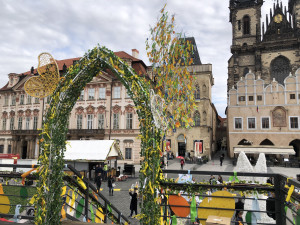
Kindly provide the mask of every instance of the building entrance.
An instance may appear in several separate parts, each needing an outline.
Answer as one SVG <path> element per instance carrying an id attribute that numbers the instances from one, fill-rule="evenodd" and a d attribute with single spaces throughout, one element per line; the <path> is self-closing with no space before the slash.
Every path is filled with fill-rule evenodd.
<path id="1" fill-rule="evenodd" d="M 178 155 L 184 157 L 185 157 L 186 149 L 186 144 L 183 142 L 178 142 Z"/>

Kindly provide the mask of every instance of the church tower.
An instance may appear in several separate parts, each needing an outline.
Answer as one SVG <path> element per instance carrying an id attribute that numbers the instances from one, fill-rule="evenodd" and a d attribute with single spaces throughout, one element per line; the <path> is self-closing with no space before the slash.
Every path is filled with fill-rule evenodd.
<path id="1" fill-rule="evenodd" d="M 282 6 L 282 2 L 278 0 L 274 3 L 269 15 L 266 15 L 265 23 L 261 23 L 261 8 L 263 4 L 263 0 L 230 0 L 230 21 L 232 24 L 232 42 L 231 51 L 232 55 L 228 62 L 228 71 L 227 90 L 229 90 L 251 70 L 256 75 L 256 79 L 261 78 L 268 84 L 274 79 L 284 85 L 284 79 L 288 76 L 290 72 L 294 73 L 300 66 L 300 0 L 289 0 L 288 12 L 287 8 Z"/>
<path id="2" fill-rule="evenodd" d="M 261 38 L 261 28 L 260 24 L 261 14 L 261 7 L 263 3 L 263 0 L 230 0 L 230 21 L 232 25 L 232 43 L 231 50 L 232 56 L 228 62 L 228 88 L 230 88 L 243 76 L 250 71 L 254 71 L 259 70 L 260 65 L 257 65 L 258 68 L 256 68 L 256 52 L 255 50 L 257 45 Z"/>

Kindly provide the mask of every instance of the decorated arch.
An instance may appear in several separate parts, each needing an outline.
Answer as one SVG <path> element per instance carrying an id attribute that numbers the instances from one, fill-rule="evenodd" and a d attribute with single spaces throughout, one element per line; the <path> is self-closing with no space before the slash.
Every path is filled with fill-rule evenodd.
<path id="1" fill-rule="evenodd" d="M 39 181 L 37 190 L 35 223 L 54 225 L 60 223 L 60 217 L 62 201 L 61 196 L 61 190 L 63 183 L 64 152 L 66 148 L 66 136 L 68 129 L 68 124 L 69 114 L 80 95 L 81 91 L 86 85 L 89 82 L 102 71 L 110 71 L 115 75 L 126 88 L 129 95 L 134 102 L 140 122 L 141 156 L 144 161 L 141 169 L 140 180 L 141 191 L 143 192 L 143 204 L 141 218 L 142 223 L 151 224 L 158 224 L 158 218 L 148 216 L 159 214 L 159 206 L 154 202 L 156 194 L 154 190 L 158 187 L 158 181 L 160 169 L 159 164 L 160 150 L 159 145 L 161 137 L 160 132 L 157 128 L 153 126 L 153 118 L 150 105 L 149 83 L 146 82 L 143 77 L 136 74 L 133 69 L 120 59 L 111 51 L 104 47 L 98 46 L 84 55 L 76 65 L 71 67 L 63 77 L 59 77 L 56 62 L 50 54 L 46 53 L 42 53 L 39 57 L 39 77 L 33 77 L 29 79 L 25 86 L 25 90 L 33 96 L 40 97 L 44 97 L 52 91 L 54 91 L 51 97 L 50 105 L 45 116 L 42 132 L 39 141 L 40 150 L 39 163 L 41 165 L 38 169 Z"/>

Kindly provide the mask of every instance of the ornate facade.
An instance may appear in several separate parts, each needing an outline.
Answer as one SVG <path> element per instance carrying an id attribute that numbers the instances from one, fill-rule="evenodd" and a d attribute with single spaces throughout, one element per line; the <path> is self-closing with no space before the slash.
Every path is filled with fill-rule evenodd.
<path id="1" fill-rule="evenodd" d="M 135 110 L 133 102 L 127 94 L 125 88 L 113 75 L 108 72 L 102 72 L 89 83 L 82 92 L 70 115 L 69 126 L 68 139 L 72 140 L 85 139 L 96 139 L 100 140 L 113 139 L 118 140 L 122 152 L 126 162 L 133 163 L 139 163 L 140 140 L 137 138 L 139 134 L 139 126 L 138 117 Z M 31 97 L 24 92 L 24 83 L 32 76 L 37 75 L 37 71 L 32 68 L 31 71 L 21 74 L 9 74 L 9 81 L 4 87 L 0 89 L 1 98 L 0 103 L 1 115 L 0 144 L 0 153 L 16 153 L 20 154 L 21 158 L 28 159 L 38 158 L 38 149 L 37 140 L 42 124 L 42 118 L 47 106 L 49 98 L 41 99 Z M 143 61 L 138 59 L 138 51 L 134 49 L 132 56 L 124 52 L 116 52 L 115 54 L 124 60 L 135 69 L 138 74 L 147 75 L 147 68 Z M 78 58 L 63 60 L 57 60 L 60 73 L 65 73 L 68 67 L 76 62 L 80 59 Z"/>
<path id="2" fill-rule="evenodd" d="M 282 85 L 285 78 L 291 71 L 293 74 L 300 65 L 300 0 L 289 0 L 288 12 L 285 6 L 283 9 L 282 3 L 277 2 L 271 10 L 270 8 L 270 14 L 266 16 L 266 23 L 261 23 L 261 8 L 263 4 L 263 0 L 230 0 L 230 21 L 232 24 L 232 42 L 231 51 L 232 55 L 228 62 L 228 74 L 227 89 L 228 91 L 243 77 L 250 71 L 254 71 L 257 79 L 259 75 L 268 85 L 275 78 Z"/>
<path id="3" fill-rule="evenodd" d="M 237 88 L 232 88 L 228 93 L 228 99 L 227 116 L 228 124 L 227 124 L 229 139 L 229 153 L 232 158 L 234 155 L 234 148 L 247 145 L 258 147 L 265 147 L 278 148 L 282 147 L 293 146 L 297 158 L 300 157 L 300 115 L 299 111 L 300 95 L 300 68 L 293 75 L 291 74 L 284 79 L 282 84 L 274 79 L 270 84 L 266 85 L 266 82 L 258 76 L 257 80 L 254 73 L 249 73 L 236 84 Z"/>

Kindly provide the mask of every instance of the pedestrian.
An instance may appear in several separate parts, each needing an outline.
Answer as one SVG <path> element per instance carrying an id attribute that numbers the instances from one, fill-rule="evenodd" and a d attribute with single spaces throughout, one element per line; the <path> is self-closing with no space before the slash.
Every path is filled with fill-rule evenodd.
<path id="1" fill-rule="evenodd" d="M 218 178 L 218 182 L 221 184 L 223 184 L 223 179 L 221 175 L 219 175 Z"/>
<path id="2" fill-rule="evenodd" d="M 243 211 L 239 211 L 238 216 L 237 215 L 235 225 L 242 225 L 243 224 L 243 220 L 242 215 L 243 215 Z"/>
<path id="3" fill-rule="evenodd" d="M 137 189 L 135 186 L 133 194 L 131 190 L 129 193 L 129 194 L 131 197 L 130 207 L 131 213 L 129 217 L 132 217 L 133 215 L 133 213 L 134 211 L 136 216 L 137 214 Z"/>
<path id="4" fill-rule="evenodd" d="M 102 180 L 101 173 L 97 173 L 96 177 L 95 178 L 95 182 L 97 187 L 97 191 L 99 194 L 101 186 L 102 182 Z"/>
<path id="5" fill-rule="evenodd" d="M 223 153 L 220 157 L 220 166 L 222 166 L 224 158 L 224 154 Z"/>
<path id="6" fill-rule="evenodd" d="M 266 203 L 266 208 L 267 214 L 269 217 L 274 219 L 275 220 L 276 220 L 275 207 L 275 194 L 276 193 L 272 192 L 270 197 L 267 198 Z"/>
<path id="7" fill-rule="evenodd" d="M 109 194 L 111 196 L 113 196 L 113 192 L 115 185 L 115 183 L 113 182 L 115 182 L 112 176 L 113 175 L 109 175 L 108 180 Z"/>
<path id="8" fill-rule="evenodd" d="M 235 203 L 235 208 L 236 212 L 235 217 L 237 219 L 239 215 L 240 211 L 241 213 L 243 209 L 244 211 L 244 204 L 241 197 L 240 199 L 239 197 L 238 202 Z"/>
<path id="9" fill-rule="evenodd" d="M 108 168 L 107 164 L 104 164 L 103 171 L 103 179 L 104 181 L 107 180 L 107 174 Z"/>
<path id="10" fill-rule="evenodd" d="M 181 168 L 183 171 L 184 161 L 182 158 L 180 162 Z"/>
<path id="11" fill-rule="evenodd" d="M 216 184 L 216 180 L 214 176 L 212 174 L 209 180 L 209 183 L 212 185 Z"/>

